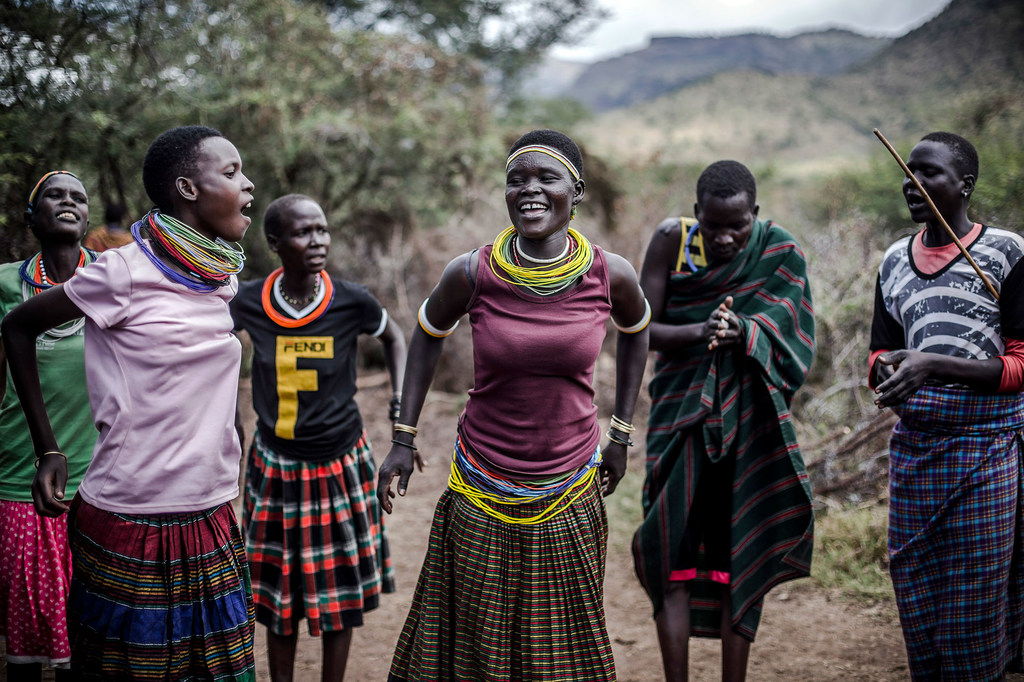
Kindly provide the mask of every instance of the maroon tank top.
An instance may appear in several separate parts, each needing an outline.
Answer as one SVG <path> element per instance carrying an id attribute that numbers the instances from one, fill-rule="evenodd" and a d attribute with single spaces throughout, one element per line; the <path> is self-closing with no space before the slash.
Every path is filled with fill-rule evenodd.
<path id="1" fill-rule="evenodd" d="M 599 445 L 600 434 L 594 401 L 593 372 L 602 345 L 611 308 L 607 268 L 603 251 L 595 245 L 593 265 L 578 284 L 569 291 L 543 297 L 499 279 L 490 268 L 491 245 L 480 249 L 476 286 L 468 308 L 472 328 L 475 382 L 459 424 L 464 443 L 496 470 L 515 477 L 539 478 L 571 471 L 585 464 Z"/>

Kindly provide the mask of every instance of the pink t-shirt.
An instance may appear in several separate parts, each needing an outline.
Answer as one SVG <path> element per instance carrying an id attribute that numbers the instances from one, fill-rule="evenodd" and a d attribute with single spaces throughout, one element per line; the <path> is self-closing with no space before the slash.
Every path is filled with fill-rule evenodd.
<path id="1" fill-rule="evenodd" d="M 212 293 L 196 293 L 162 275 L 135 242 L 118 249 L 105 251 L 97 261 L 64 284 L 65 293 L 86 315 L 85 358 L 87 386 L 94 419 L 99 434 L 91 463 L 78 490 L 87 503 L 107 511 L 139 514 L 199 511 L 230 501 L 238 494 L 240 447 L 234 427 L 237 384 L 241 353 L 240 343 L 232 334 L 233 323 L 227 305 L 237 290 L 237 281 Z"/>

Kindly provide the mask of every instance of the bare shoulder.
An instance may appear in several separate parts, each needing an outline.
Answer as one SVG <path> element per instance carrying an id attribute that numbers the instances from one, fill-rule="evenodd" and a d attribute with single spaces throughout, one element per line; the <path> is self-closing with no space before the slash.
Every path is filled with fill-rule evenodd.
<path id="1" fill-rule="evenodd" d="M 605 251 L 605 258 L 607 265 L 610 280 L 614 286 L 617 282 L 633 282 L 637 281 L 637 274 L 635 269 L 631 263 L 623 257 L 615 253 Z"/>
<path id="2" fill-rule="evenodd" d="M 428 310 L 431 322 L 451 326 L 464 313 L 475 289 L 476 270 L 479 260 L 476 250 L 455 257 L 446 266 L 437 284 L 429 295 Z"/>
<path id="3" fill-rule="evenodd" d="M 679 238 L 682 231 L 682 220 L 677 217 L 671 217 L 663 220 L 658 226 L 655 231 L 655 237 L 664 239 L 673 238 Z"/>

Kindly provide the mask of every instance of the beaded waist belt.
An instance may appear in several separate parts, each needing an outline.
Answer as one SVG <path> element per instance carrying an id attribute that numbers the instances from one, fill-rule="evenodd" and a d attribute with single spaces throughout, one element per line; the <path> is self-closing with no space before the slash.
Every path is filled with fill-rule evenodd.
<path id="1" fill-rule="evenodd" d="M 532 525 L 550 520 L 569 507 L 585 492 L 595 477 L 602 459 L 600 449 L 596 449 L 588 462 L 577 470 L 561 475 L 541 480 L 519 481 L 507 478 L 488 470 L 475 459 L 463 445 L 461 437 L 457 437 L 454 449 L 448 487 L 467 498 L 472 504 L 489 515 L 506 523 Z M 551 503 L 534 515 L 525 517 L 509 516 L 502 511 L 502 507 L 512 507 L 547 501 Z"/>

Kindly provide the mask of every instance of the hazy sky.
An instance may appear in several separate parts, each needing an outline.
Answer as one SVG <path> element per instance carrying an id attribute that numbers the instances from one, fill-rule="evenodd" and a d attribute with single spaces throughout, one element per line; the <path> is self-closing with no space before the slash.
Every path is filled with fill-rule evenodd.
<path id="1" fill-rule="evenodd" d="M 949 0 L 598 0 L 598 4 L 611 14 L 577 45 L 555 47 L 551 54 L 558 58 L 590 62 L 643 48 L 652 35 L 717 35 L 753 31 L 790 35 L 803 30 L 827 27 L 842 27 L 873 36 L 898 36 L 922 24 L 937 14 L 948 4 Z"/>

